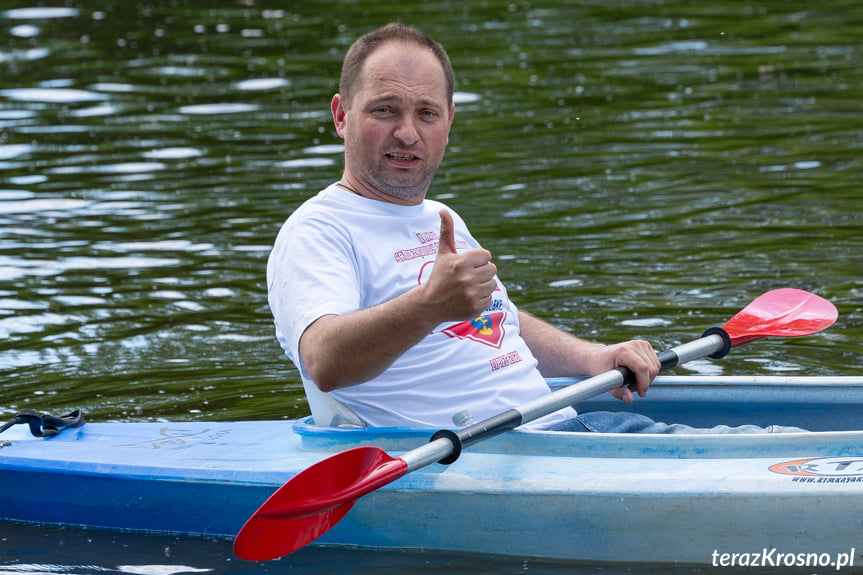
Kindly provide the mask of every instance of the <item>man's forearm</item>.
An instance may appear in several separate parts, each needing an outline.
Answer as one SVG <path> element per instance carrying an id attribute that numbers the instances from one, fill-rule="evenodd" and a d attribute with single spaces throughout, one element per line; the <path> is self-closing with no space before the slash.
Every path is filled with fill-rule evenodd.
<path id="1" fill-rule="evenodd" d="M 438 323 L 424 309 L 419 287 L 381 304 L 343 315 L 326 315 L 313 322 L 306 330 L 300 339 L 300 352 L 307 370 L 318 387 L 325 392 L 362 383 L 379 375 L 404 353 L 427 335 Z"/>
<path id="2" fill-rule="evenodd" d="M 660 365 L 655 352 L 648 342 L 641 340 L 635 340 L 609 345 L 595 343 L 580 339 L 541 320 L 525 312 L 520 312 L 519 318 L 521 327 L 522 336 L 538 361 L 538 368 L 544 377 L 566 377 L 597 374 L 620 367 L 625 367 L 632 371 L 635 377 L 635 385 L 621 387 L 611 392 L 613 396 L 630 403 L 633 399 L 632 391 L 636 391 L 640 396 L 644 396 L 651 382 L 659 371 Z"/>
<path id="3" fill-rule="evenodd" d="M 567 377 L 591 374 L 591 355 L 607 346 L 579 338 L 546 322 L 524 311 L 519 311 L 519 320 L 522 337 L 538 361 L 538 368 L 543 377 Z"/>

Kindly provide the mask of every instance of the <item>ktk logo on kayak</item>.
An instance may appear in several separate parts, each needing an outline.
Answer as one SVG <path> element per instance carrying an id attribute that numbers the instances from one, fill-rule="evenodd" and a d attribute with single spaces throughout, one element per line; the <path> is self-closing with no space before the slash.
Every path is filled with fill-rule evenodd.
<path id="1" fill-rule="evenodd" d="M 769 467 L 770 471 L 781 474 L 802 477 L 842 477 L 863 476 L 863 456 L 854 456 L 852 457 L 828 457 L 803 459 L 776 464 Z"/>

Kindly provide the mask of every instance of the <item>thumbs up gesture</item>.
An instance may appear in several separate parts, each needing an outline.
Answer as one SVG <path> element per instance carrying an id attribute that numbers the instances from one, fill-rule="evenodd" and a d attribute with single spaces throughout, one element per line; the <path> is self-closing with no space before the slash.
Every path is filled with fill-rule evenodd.
<path id="1" fill-rule="evenodd" d="M 453 218 L 447 210 L 440 210 L 441 225 L 438 250 L 434 266 L 428 280 L 424 285 L 426 292 L 427 300 L 442 317 L 441 321 L 463 321 L 480 315 L 487 307 L 497 286 L 495 276 L 497 269 L 491 261 L 491 253 L 484 249 L 475 248 L 459 254 L 456 247 Z"/>

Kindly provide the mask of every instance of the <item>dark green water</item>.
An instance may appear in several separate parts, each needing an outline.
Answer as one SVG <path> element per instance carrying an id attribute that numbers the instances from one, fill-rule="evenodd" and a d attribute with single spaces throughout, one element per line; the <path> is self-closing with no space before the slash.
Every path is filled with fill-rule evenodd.
<path id="1" fill-rule="evenodd" d="M 829 332 L 805 339 L 764 341 L 740 348 L 724 360 L 696 362 L 676 373 L 860 375 L 863 328 L 863 195 L 859 188 L 863 167 L 863 6 L 859 2 L 607 1 L 577 2 L 218 2 L 52 2 L 46 8 L 35 2 L 6 1 L 0 9 L 0 417 L 7 419 L 23 407 L 56 412 L 80 406 L 91 420 L 293 418 L 308 413 L 297 374 L 275 343 L 264 283 L 266 256 L 280 224 L 298 204 L 341 175 L 341 148 L 328 112 L 343 53 L 357 35 L 397 17 L 424 28 L 447 46 L 457 74 L 457 111 L 448 154 L 430 195 L 454 206 L 493 255 L 516 303 L 584 336 L 608 342 L 643 336 L 660 349 L 696 338 L 706 327 L 723 323 L 759 294 L 774 287 L 800 287 L 834 301 L 841 317 Z M 422 556 L 397 560 L 389 572 L 484 572 L 484 562 Z M 103 552 L 52 561 L 65 565 L 94 565 Z M 227 573 L 237 564 L 224 560 L 212 569 Z"/>

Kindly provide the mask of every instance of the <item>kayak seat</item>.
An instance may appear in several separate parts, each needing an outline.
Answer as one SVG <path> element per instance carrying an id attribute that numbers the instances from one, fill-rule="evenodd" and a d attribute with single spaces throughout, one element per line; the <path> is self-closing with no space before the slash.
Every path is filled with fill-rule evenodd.
<path id="1" fill-rule="evenodd" d="M 352 409 L 331 395 L 322 391 L 311 381 L 303 377 L 303 385 L 315 425 L 333 427 L 368 427 L 365 421 L 360 418 Z"/>

